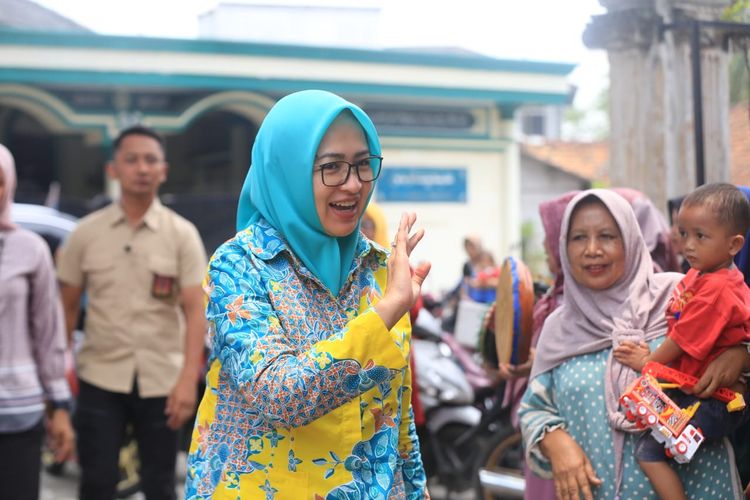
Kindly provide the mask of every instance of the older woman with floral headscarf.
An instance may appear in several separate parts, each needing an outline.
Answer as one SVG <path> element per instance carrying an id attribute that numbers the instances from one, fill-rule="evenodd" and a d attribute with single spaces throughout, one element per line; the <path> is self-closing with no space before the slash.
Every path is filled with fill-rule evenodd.
<path id="1" fill-rule="evenodd" d="M 238 234 L 218 249 L 210 261 L 206 283 L 211 343 L 207 388 L 199 409 L 188 462 L 186 498 L 368 498 L 419 499 L 426 497 L 425 478 L 411 411 L 410 332 L 408 313 L 429 270 L 429 264 L 418 266 L 412 276 L 407 258 L 424 233 L 410 234 L 416 215 L 403 214 L 390 254 L 361 236 L 360 221 L 381 168 L 380 144 L 373 123 L 360 108 L 331 93 L 313 90 L 287 95 L 271 109 L 260 128 L 252 150 L 252 164 L 241 193 L 237 218 Z"/>
<path id="2" fill-rule="evenodd" d="M 542 330 L 528 388 L 522 401 L 519 413 L 528 464 L 538 473 L 554 478 L 557 498 L 576 499 L 655 498 L 655 493 L 633 458 L 633 434 L 640 431 L 627 421 L 617 402 L 622 390 L 639 375 L 612 358 L 612 347 L 625 340 L 644 341 L 656 346 L 666 333 L 665 309 L 672 290 L 682 275 L 671 273 L 654 273 L 651 259 L 632 209 L 621 196 L 611 191 L 594 189 L 580 193 L 569 204 L 564 215 L 560 240 L 561 265 L 565 280 L 562 305 L 548 317 Z M 741 491 L 728 442 L 715 442 L 701 448 L 690 463 L 679 468 L 689 498 L 737 498 Z M 748 356 L 739 349 L 713 362 L 721 370 L 712 370 L 708 377 L 738 378 Z"/>
<path id="3" fill-rule="evenodd" d="M 11 218 L 11 211 L 16 182 L 14 159 L 9 150 L 0 144 L 0 374 L 0 497 L 12 499 L 38 499 L 42 443 L 45 413 L 49 416 L 48 432 L 57 462 L 69 457 L 73 450 L 73 432 L 69 417 L 70 393 L 64 370 L 66 345 L 64 323 L 52 259 L 47 245 L 41 237 L 14 224 Z"/>

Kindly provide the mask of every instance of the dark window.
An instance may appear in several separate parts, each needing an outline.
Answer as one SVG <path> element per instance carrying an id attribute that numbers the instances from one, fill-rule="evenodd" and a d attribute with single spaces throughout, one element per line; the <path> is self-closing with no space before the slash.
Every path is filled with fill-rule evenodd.
<path id="1" fill-rule="evenodd" d="M 537 135 L 541 136 L 545 135 L 545 123 L 543 115 L 527 115 L 523 117 L 522 126 L 522 131 L 524 135 Z"/>

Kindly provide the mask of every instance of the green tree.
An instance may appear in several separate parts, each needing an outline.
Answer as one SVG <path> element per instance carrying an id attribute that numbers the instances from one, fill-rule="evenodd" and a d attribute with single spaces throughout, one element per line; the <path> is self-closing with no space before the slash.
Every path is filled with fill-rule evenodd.
<path id="1" fill-rule="evenodd" d="M 750 100 L 750 38 L 735 38 L 733 47 L 736 52 L 732 57 L 729 66 L 730 104 L 732 105 Z M 741 23 L 746 23 L 750 22 L 750 0 L 737 0 L 724 10 L 722 17 L 723 20 Z"/>
<path id="2" fill-rule="evenodd" d="M 572 106 L 566 109 L 564 113 L 564 124 L 567 129 L 565 134 L 573 139 L 596 140 L 603 140 L 609 136 L 609 85 L 599 89 L 599 93 L 593 101 L 585 106 Z"/>

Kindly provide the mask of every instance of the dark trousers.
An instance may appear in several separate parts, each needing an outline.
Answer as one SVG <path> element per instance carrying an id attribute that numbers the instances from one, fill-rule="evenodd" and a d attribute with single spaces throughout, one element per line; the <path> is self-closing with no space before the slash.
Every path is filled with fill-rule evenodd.
<path id="1" fill-rule="evenodd" d="M 44 435 L 43 421 L 41 421 L 30 430 L 16 433 L 0 433 L 0 498 L 4 499 L 25 500 L 39 500 L 39 488 L 42 440 Z"/>
<path id="2" fill-rule="evenodd" d="M 140 463 L 141 489 L 148 500 L 171 500 L 176 498 L 175 487 L 175 467 L 177 448 L 177 433 L 167 427 L 164 413 L 166 398 L 140 398 L 136 383 L 131 394 L 116 393 L 101 389 L 81 380 L 74 421 L 77 435 L 77 449 L 81 469 L 80 500 L 106 500 L 114 498 L 119 475 L 118 461 L 127 425 L 131 423 L 138 446 Z"/>

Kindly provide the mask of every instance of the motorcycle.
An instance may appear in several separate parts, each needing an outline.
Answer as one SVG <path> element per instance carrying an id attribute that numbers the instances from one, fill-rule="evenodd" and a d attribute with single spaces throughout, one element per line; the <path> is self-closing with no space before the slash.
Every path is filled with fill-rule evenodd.
<path id="1" fill-rule="evenodd" d="M 439 320 L 441 303 L 426 298 L 424 302 L 427 314 L 420 313 L 415 324 L 415 336 L 418 340 L 427 338 L 437 343 L 445 343 L 444 354 L 454 360 L 453 366 L 441 372 L 448 385 L 464 378 L 474 391 L 475 396 L 471 406 L 477 409 L 479 413 L 472 412 L 473 426 L 468 421 L 454 422 L 451 426 L 456 436 L 439 433 L 440 439 L 432 439 L 437 445 L 438 462 L 442 465 L 435 474 L 440 482 L 446 484 L 450 491 L 463 491 L 471 481 L 476 497 L 482 500 L 523 498 L 525 485 L 522 469 L 523 453 L 520 434 L 513 428 L 510 416 L 511 408 L 502 406 L 505 384 L 500 381 L 492 381 L 484 366 L 496 365 L 497 361 L 488 361 L 483 348 L 480 352 L 483 362 L 477 362 L 475 353 L 462 345 L 457 339 L 464 336 L 459 332 L 455 335 L 440 331 L 445 324 Z M 432 449 L 428 449 L 424 455 L 426 466 L 433 460 Z M 452 481 L 457 474 L 464 474 L 465 481 Z M 463 374 L 452 373 L 456 363 Z M 429 382 L 445 384 L 445 382 L 430 378 Z M 420 387 L 420 394 L 432 389 Z M 446 454 L 451 461 L 439 459 Z M 442 421 L 432 423 L 436 427 L 442 425 Z M 443 370 L 437 363 L 434 369 Z M 418 372 L 422 367 L 417 360 Z"/>
<path id="2" fill-rule="evenodd" d="M 478 460 L 477 469 L 476 498 L 484 500 L 514 499 L 523 498 L 526 485 L 522 470 L 522 465 L 524 460 L 521 434 L 513 428 L 509 420 L 510 407 L 504 407 L 505 413 L 503 420 L 503 425 L 498 425 L 490 441 L 485 444 Z M 485 361 L 493 366 L 497 364 L 497 353 L 494 343 L 494 334 L 483 338 L 482 352 Z M 545 283 L 533 282 L 535 301 L 545 294 L 548 288 Z"/>
<path id="3" fill-rule="evenodd" d="M 424 321 L 417 321 L 414 326 L 412 343 L 417 391 L 425 414 L 425 423 L 417 428 L 426 473 L 429 478 L 435 477 L 446 489 L 448 493 L 465 491 L 471 488 L 477 488 L 479 465 L 485 463 L 488 443 L 495 443 L 493 437 L 506 428 L 510 428 L 509 410 L 500 407 L 504 385 L 496 383 L 474 360 L 472 353 L 460 345 L 452 335 L 441 331 L 431 322 L 426 327 Z"/>

